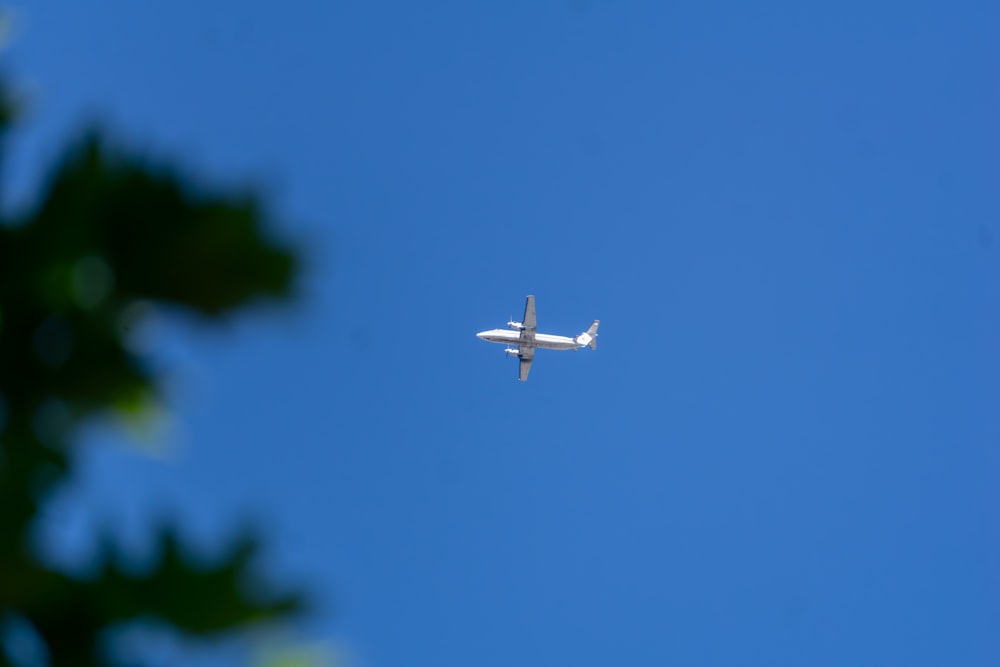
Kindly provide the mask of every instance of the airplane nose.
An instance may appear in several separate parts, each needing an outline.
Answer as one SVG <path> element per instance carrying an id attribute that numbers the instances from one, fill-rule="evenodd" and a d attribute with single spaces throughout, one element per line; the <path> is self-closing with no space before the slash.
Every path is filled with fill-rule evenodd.
<path id="1" fill-rule="evenodd" d="M 476 337 L 482 339 L 485 337 L 486 332 L 481 332 L 476 334 Z"/>

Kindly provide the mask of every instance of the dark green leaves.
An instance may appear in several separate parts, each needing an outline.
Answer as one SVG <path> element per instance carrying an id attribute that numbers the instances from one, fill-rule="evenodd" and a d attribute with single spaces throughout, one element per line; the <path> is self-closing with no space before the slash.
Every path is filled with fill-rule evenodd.
<path id="1" fill-rule="evenodd" d="M 102 639 L 126 624 L 150 620 L 181 636 L 198 637 L 239 630 L 255 622 L 284 617 L 301 609 L 301 598 L 267 588 L 253 566 L 257 541 L 245 534 L 218 558 L 202 558 L 186 545 L 176 525 L 154 528 L 155 558 L 141 564 L 115 546 L 114 536 L 106 536 L 89 576 L 69 575 L 50 568 L 32 547 L 30 536 L 41 507 L 73 473 L 78 428 L 87 418 L 112 410 L 135 410 L 157 396 L 159 376 L 133 338 L 150 310 L 160 306 L 189 311 L 212 323 L 264 298 L 289 298 L 298 264 L 292 251 L 269 236 L 266 210 L 252 193 L 233 194 L 206 186 L 172 167 L 115 149 L 106 134 L 94 130 L 72 144 L 52 170 L 37 208 L 18 219 L 0 223 L 0 506 L 0 617 L 29 630 L 46 648 L 51 665 L 115 664 L 100 648 Z M 0 85 L 0 136 L 4 136 L 11 113 Z M 5 654 L 0 636 L 0 666 L 15 658 Z"/>

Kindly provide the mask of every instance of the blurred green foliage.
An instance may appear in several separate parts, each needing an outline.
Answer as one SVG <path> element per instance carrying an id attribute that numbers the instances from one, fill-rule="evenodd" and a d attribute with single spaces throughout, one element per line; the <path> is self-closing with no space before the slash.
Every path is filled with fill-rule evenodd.
<path id="1" fill-rule="evenodd" d="M 196 556 L 176 526 L 152 527 L 156 556 L 140 563 L 123 551 L 113 534 L 94 536 L 100 552 L 85 575 L 71 575 L 50 567 L 31 539 L 45 504 L 74 474 L 79 427 L 87 420 L 112 410 L 135 410 L 157 396 L 158 376 L 131 339 L 150 307 L 163 306 L 195 314 L 212 323 L 264 298 L 289 298 L 297 268 L 295 252 L 268 236 L 265 210 L 254 196 L 216 192 L 166 164 L 158 164 L 117 149 L 105 132 L 88 132 L 65 150 L 43 185 L 38 204 L 25 214 L 0 220 L 0 664 L 117 665 L 119 658 L 105 648 L 110 635 L 134 622 L 155 623 L 182 638 L 212 637 L 242 630 L 255 622 L 285 618 L 303 608 L 300 595 L 272 593 L 252 566 L 257 542 L 247 534 L 214 560 Z M 8 86 L 0 85 L 0 140 L 5 142 L 14 117 Z M 33 650 L 17 649 L 27 632 Z"/>

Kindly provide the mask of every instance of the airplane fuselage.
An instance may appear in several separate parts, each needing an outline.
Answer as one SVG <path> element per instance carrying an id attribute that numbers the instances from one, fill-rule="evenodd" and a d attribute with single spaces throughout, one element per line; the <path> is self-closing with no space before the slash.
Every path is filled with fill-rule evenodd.
<path id="1" fill-rule="evenodd" d="M 561 350 L 567 350 L 574 349 L 580 346 L 573 338 L 564 336 L 545 334 L 535 334 L 531 341 L 522 341 L 520 330 L 494 329 L 478 333 L 477 337 L 486 341 L 527 348 L 537 348 Z"/>

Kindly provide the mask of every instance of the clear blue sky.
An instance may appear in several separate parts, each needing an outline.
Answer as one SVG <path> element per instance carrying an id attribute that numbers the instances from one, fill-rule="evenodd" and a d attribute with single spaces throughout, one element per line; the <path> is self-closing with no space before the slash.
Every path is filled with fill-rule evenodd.
<path id="1" fill-rule="evenodd" d="M 22 6 L 7 62 L 33 101 L 6 175 L 22 202 L 32 197 L 45 161 L 86 118 L 102 117 L 135 145 L 180 159 L 213 181 L 263 184 L 286 235 L 308 246 L 310 270 L 297 308 L 259 311 L 215 334 L 169 319 L 158 328 L 161 357 L 174 371 L 167 453 L 152 458 L 111 443 L 122 438 L 96 430 L 79 484 L 52 508 L 45 539 L 57 560 L 80 560 L 92 526 L 112 523 L 139 546 L 150 517 L 182 514 L 205 545 L 218 543 L 239 517 L 257 517 L 269 537 L 268 566 L 286 581 L 305 582 L 324 605 L 297 631 L 307 640 L 338 643 L 370 667 L 545 665 L 991 666 L 1000 664 L 1000 95 L 1000 5 L 990 2 L 436 2 L 220 2 L 86 3 L 45 0 Z M 571 335 L 602 319 L 598 351 L 539 353 L 528 384 L 516 382 L 516 363 L 473 335 L 519 315 L 526 293 L 537 294 L 539 329 Z"/>

